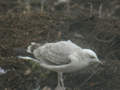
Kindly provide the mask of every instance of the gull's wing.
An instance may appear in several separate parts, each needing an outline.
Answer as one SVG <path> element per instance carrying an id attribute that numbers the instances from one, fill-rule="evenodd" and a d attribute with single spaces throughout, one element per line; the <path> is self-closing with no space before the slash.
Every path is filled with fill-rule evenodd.
<path id="1" fill-rule="evenodd" d="M 53 43 L 48 43 L 44 45 L 39 47 L 40 48 L 35 49 L 33 53 L 36 58 L 41 60 L 45 60 L 44 61 L 49 63 L 50 62 L 54 64 L 61 65 L 70 63 L 72 61 L 69 59 L 69 55 L 70 55 L 74 52 L 80 49 L 81 49 L 81 48 L 70 41 L 59 41 L 61 42 Z"/>

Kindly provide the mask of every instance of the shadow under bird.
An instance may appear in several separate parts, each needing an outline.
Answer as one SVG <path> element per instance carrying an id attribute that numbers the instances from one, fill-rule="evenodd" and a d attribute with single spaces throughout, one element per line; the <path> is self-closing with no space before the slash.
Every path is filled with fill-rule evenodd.
<path id="1" fill-rule="evenodd" d="M 32 60 L 40 64 L 40 66 L 50 70 L 55 71 L 58 73 L 58 84 L 56 88 L 56 90 L 65 90 L 63 79 L 62 77 L 63 75 L 62 73 L 72 72 L 76 71 L 77 72 L 85 68 L 91 64 L 92 63 L 101 63 L 101 62 L 98 58 L 96 54 L 93 50 L 89 49 L 84 49 L 73 43 L 73 42 L 69 40 L 67 41 L 61 41 L 54 43 L 47 43 L 42 45 L 38 43 L 32 42 L 27 48 L 27 50 L 17 49 L 15 50 L 18 51 L 18 56 L 16 57 L 23 59 Z M 27 53 L 27 54 L 25 53 L 26 51 Z"/>

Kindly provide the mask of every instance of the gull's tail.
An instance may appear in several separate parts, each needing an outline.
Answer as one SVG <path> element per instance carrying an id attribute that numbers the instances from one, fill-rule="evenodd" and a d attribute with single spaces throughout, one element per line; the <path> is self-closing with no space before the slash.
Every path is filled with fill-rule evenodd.
<path id="1" fill-rule="evenodd" d="M 19 58 L 20 57 L 29 57 L 33 58 L 34 57 L 33 54 L 27 52 L 26 49 L 20 48 L 15 48 L 13 49 L 14 55 L 15 56 Z"/>
<path id="2" fill-rule="evenodd" d="M 20 48 L 14 48 L 14 50 L 13 50 L 15 54 L 13 55 L 17 57 L 17 58 L 30 60 L 37 62 L 38 64 L 40 61 L 35 58 L 33 54 L 27 52 L 26 49 Z"/>
<path id="3" fill-rule="evenodd" d="M 31 42 L 31 44 L 26 48 L 28 49 L 18 48 L 14 48 L 13 51 L 15 55 L 13 56 L 15 56 L 22 59 L 28 59 L 33 60 L 31 59 L 36 59 L 33 54 L 33 51 L 41 46 L 41 44 L 33 42 Z"/>
<path id="4" fill-rule="evenodd" d="M 28 46 L 26 52 L 27 50 L 27 52 L 32 54 L 34 50 L 40 47 L 41 46 L 43 46 L 41 44 L 33 42 L 30 42 L 32 43 Z"/>

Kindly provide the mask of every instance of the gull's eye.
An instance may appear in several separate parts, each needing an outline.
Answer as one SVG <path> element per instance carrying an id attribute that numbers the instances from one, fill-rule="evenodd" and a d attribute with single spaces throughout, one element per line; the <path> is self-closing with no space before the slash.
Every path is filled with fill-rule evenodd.
<path id="1" fill-rule="evenodd" d="M 90 58 L 94 59 L 96 57 L 94 56 L 90 56 Z"/>

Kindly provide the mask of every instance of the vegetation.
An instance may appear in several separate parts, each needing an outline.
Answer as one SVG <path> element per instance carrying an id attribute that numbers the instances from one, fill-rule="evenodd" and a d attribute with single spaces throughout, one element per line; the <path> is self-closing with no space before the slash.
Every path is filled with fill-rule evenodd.
<path id="1" fill-rule="evenodd" d="M 68 89 L 73 90 L 77 89 L 88 90 L 119 90 L 120 88 L 119 86 L 120 80 L 119 81 L 120 75 L 120 36 L 120 15 L 119 11 L 120 7 L 120 0 L 70 0 L 69 5 L 69 12 L 67 8 L 66 3 L 61 3 L 55 6 L 54 4 L 58 0 L 45 0 L 44 4 L 44 8 L 41 13 L 41 0 L 1 0 L 0 3 L 0 67 L 8 72 L 0 75 L 0 90 L 41 90 L 41 88 L 45 88 L 47 86 L 51 88 L 55 87 L 57 83 L 56 73 L 45 69 L 39 66 L 39 64 L 33 62 L 20 59 L 16 58 L 13 49 L 18 47 L 22 48 L 26 48 L 32 41 L 42 43 L 50 42 L 54 42 L 60 40 L 70 40 L 84 48 L 91 48 L 95 50 L 101 60 L 106 62 L 105 67 L 99 67 L 97 73 L 81 87 L 80 86 L 85 79 L 96 69 L 88 70 L 86 74 L 86 72 L 82 72 L 67 74 L 65 74 L 65 85 Z"/>

